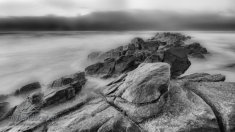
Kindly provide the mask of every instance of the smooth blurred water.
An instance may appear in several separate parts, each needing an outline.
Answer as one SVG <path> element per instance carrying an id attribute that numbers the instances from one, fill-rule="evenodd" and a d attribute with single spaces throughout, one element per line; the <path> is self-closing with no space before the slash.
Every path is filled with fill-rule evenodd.
<path id="1" fill-rule="evenodd" d="M 84 70 L 84 68 L 88 65 L 87 56 L 90 52 L 98 50 L 105 51 L 122 45 L 126 45 L 133 37 L 140 37 L 147 38 L 153 36 L 156 32 L 150 31 L 118 32 L 97 32 L 28 32 L 0 33 L 0 94 L 11 93 L 16 89 L 32 81 L 39 81 L 45 84 L 61 76 Z M 194 40 L 201 42 L 212 54 L 208 56 L 206 60 L 202 60 L 192 59 L 192 65 L 188 71 L 184 74 L 188 74 L 196 72 L 221 73 L 227 75 L 227 81 L 235 81 L 235 69 L 224 68 L 225 65 L 235 63 L 235 32 L 186 32 L 184 33 L 192 36 Z"/>

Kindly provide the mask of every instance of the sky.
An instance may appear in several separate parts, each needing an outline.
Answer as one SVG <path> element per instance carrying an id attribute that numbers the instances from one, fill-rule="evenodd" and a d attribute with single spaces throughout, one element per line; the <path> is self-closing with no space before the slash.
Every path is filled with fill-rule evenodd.
<path id="1" fill-rule="evenodd" d="M 235 30 L 235 0 L 0 0 L 0 30 L 48 30 L 121 30 L 195 30 Z"/>
<path id="2" fill-rule="evenodd" d="M 154 10 L 169 11 L 185 13 L 202 13 L 206 12 L 222 14 L 228 16 L 235 16 L 235 0 L 0 0 L 0 17 L 15 16 L 42 16 L 46 15 L 67 16 L 74 16 L 85 15 L 93 12 L 104 11 L 122 11 L 143 10 Z"/>

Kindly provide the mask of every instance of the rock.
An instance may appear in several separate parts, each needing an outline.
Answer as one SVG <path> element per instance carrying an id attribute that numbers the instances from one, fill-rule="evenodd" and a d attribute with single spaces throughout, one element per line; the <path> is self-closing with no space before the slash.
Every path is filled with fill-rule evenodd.
<path id="1" fill-rule="evenodd" d="M 55 90 L 49 90 L 49 91 L 45 93 L 44 97 L 43 101 L 44 99 L 44 107 L 46 107 L 53 104 L 57 104 L 71 99 L 75 97 L 76 95 L 75 88 L 71 86 L 65 86 L 58 88 Z"/>
<path id="2" fill-rule="evenodd" d="M 185 41 L 191 38 L 191 37 L 183 35 L 184 34 L 178 33 L 172 33 L 168 32 L 164 32 L 162 33 L 158 33 L 153 37 L 149 40 L 152 41 L 156 41 L 165 42 L 164 46 L 180 46 L 184 44 L 184 40 Z"/>
<path id="3" fill-rule="evenodd" d="M 99 56 L 103 53 L 99 51 L 95 51 L 97 52 L 93 52 L 88 55 L 88 59 L 90 60 L 94 60 L 99 58 Z"/>
<path id="4" fill-rule="evenodd" d="M 128 74 L 124 82 L 120 87 L 126 90 L 122 93 L 121 97 L 126 100 L 132 103 L 142 104 L 143 103 L 148 103 L 153 101 L 157 99 L 168 89 L 168 85 L 170 78 L 170 67 L 168 64 L 164 63 L 143 63 L 136 69 Z"/>
<path id="5" fill-rule="evenodd" d="M 144 62 L 147 63 L 161 62 L 162 61 L 160 56 L 158 55 L 154 55 L 154 54 L 146 58 Z"/>
<path id="6" fill-rule="evenodd" d="M 23 121 L 27 120 L 27 119 L 35 114 L 37 114 L 40 110 L 42 106 L 43 102 L 39 102 L 35 103 L 33 100 L 35 99 L 33 98 L 35 97 L 31 96 L 26 99 L 26 100 L 16 107 L 11 117 L 13 119 L 12 122 L 16 124 Z"/>
<path id="7" fill-rule="evenodd" d="M 89 66 L 85 69 L 86 73 L 86 74 L 91 75 L 98 75 L 105 76 L 110 75 L 114 72 L 114 68 L 116 61 L 115 63 L 115 59 L 111 59 L 107 58 L 103 63 L 97 63 L 93 65 Z"/>
<path id="8" fill-rule="evenodd" d="M 114 73 L 118 74 L 130 71 L 135 69 L 139 64 L 136 63 L 137 58 L 135 56 L 131 55 L 129 56 L 122 56 L 116 60 L 115 66 L 115 70 Z"/>
<path id="9" fill-rule="evenodd" d="M 49 87 L 44 93 L 43 92 L 44 96 L 43 98 L 44 102 L 43 106 L 45 107 L 51 105 L 60 103 L 71 99 L 75 97 L 78 92 L 81 91 L 82 87 L 84 86 L 86 82 L 85 73 L 83 72 L 79 72 L 74 74 L 66 76 L 65 76 L 52 82 L 49 86 Z M 37 100 L 37 99 L 38 98 L 34 99 Z"/>
<path id="10" fill-rule="evenodd" d="M 143 49 L 143 46 L 145 42 L 144 41 L 142 38 L 137 37 L 131 40 L 131 44 L 134 44 L 135 48 L 136 49 L 140 50 Z"/>
<path id="11" fill-rule="evenodd" d="M 119 109 L 127 114 L 129 118 L 131 118 L 135 122 L 141 122 L 149 118 L 158 114 L 162 109 L 165 103 L 165 98 L 163 97 L 164 93 L 168 91 L 168 85 L 170 77 L 170 66 L 166 63 L 143 63 L 134 70 L 130 72 L 126 75 L 124 75 L 119 78 L 111 83 L 102 91 L 104 95 L 106 95 L 108 102 Z"/>
<path id="12" fill-rule="evenodd" d="M 15 91 L 15 93 L 13 94 L 17 95 L 29 93 L 33 91 L 41 88 L 41 86 L 39 82 L 34 82 L 29 84 L 28 84 Z"/>
<path id="13" fill-rule="evenodd" d="M 8 107 L 9 107 L 9 103 L 7 102 L 0 102 L 0 120 L 2 118 L 7 111 Z"/>
<path id="14" fill-rule="evenodd" d="M 207 73 L 196 73 L 192 74 L 189 75 L 185 76 L 184 76 L 178 79 L 183 80 L 185 80 L 195 82 L 219 82 L 223 81 L 221 82 L 225 81 L 225 76 L 220 74 L 217 74 L 211 75 Z"/>
<path id="15" fill-rule="evenodd" d="M 170 49 L 164 52 L 164 56 L 163 61 L 169 63 L 171 66 L 171 76 L 172 78 L 176 78 L 176 77 L 181 75 L 190 67 L 191 63 L 188 58 L 187 55 L 186 51 L 182 48 L 170 48 Z"/>
<path id="16" fill-rule="evenodd" d="M 80 91 L 82 87 L 85 83 L 86 82 L 85 73 L 83 72 L 77 72 L 77 73 L 70 75 L 69 75 L 62 77 L 61 78 L 54 81 L 48 86 L 51 88 L 59 88 L 65 86 L 72 86 L 75 90 L 76 93 Z"/>
<path id="17" fill-rule="evenodd" d="M 186 88 L 183 87 L 182 84 L 175 82 L 171 82 L 169 90 L 166 94 L 165 96 L 167 96 L 167 101 L 166 101 L 164 106 L 161 111 L 157 116 L 150 118 L 147 120 L 139 124 L 142 128 L 148 132 L 162 132 L 160 131 L 169 132 L 220 132 L 220 130 L 215 116 L 212 110 L 208 104 L 202 99 L 197 95 L 192 92 Z"/>
<path id="18" fill-rule="evenodd" d="M 93 65 L 89 66 L 86 68 L 85 69 L 86 74 L 89 75 L 101 76 L 103 78 L 107 78 L 120 75 L 121 74 L 125 72 L 128 72 L 135 69 L 141 63 L 137 63 L 139 62 L 141 56 L 139 56 L 139 58 L 132 55 L 128 56 L 122 56 L 117 59 L 118 60 L 111 59 L 107 59 L 102 63 L 97 63 Z"/>
<path id="19" fill-rule="evenodd" d="M 216 117 L 219 124 L 220 130 L 223 132 L 231 132 L 235 131 L 235 95 L 235 83 L 219 82 L 203 82 L 199 83 L 193 82 L 189 82 L 185 84 L 185 87 L 193 92 L 203 99 L 212 109 Z"/>
<path id="20" fill-rule="evenodd" d="M 191 43 L 193 44 L 186 45 L 185 48 L 186 49 L 188 54 L 193 57 L 200 58 L 204 58 L 204 54 L 208 54 L 208 53 L 207 49 L 203 47 L 198 43 Z"/>

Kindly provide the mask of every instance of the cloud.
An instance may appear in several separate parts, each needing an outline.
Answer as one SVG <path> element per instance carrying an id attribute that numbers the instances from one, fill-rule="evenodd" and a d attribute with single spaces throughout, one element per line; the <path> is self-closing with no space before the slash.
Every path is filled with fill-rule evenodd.
<path id="1" fill-rule="evenodd" d="M 235 16 L 225 16 L 220 14 L 214 13 L 194 13 L 190 14 L 184 13 L 178 13 L 170 11 L 157 11 L 159 10 L 151 11 L 136 10 L 134 11 L 124 11 L 94 12 L 90 14 L 78 17 L 17 17 L 0 19 L 0 29 L 3 30 L 235 30 Z"/>

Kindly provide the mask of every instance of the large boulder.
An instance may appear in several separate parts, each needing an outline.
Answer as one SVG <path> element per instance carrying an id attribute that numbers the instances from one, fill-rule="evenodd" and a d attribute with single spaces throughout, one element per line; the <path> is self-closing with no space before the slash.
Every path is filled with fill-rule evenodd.
<path id="1" fill-rule="evenodd" d="M 41 88 L 41 86 L 39 82 L 34 82 L 29 84 L 28 84 L 15 91 L 14 95 L 18 95 L 23 94 L 30 93 L 36 90 Z"/>
<path id="2" fill-rule="evenodd" d="M 193 92 L 203 99 L 212 109 L 214 113 L 219 124 L 220 130 L 223 132 L 231 132 L 235 131 L 235 95 L 235 83 L 214 82 L 203 82 L 199 83 L 195 82 L 190 82 L 185 84 L 185 87 Z"/>
<path id="3" fill-rule="evenodd" d="M 170 67 L 168 64 L 164 63 L 142 63 L 138 68 L 133 71 L 129 73 L 125 79 L 125 81 L 120 87 L 125 90 L 122 94 L 121 97 L 132 103 L 136 103 L 138 104 L 151 102 L 159 98 L 163 93 L 167 91 L 170 78 Z"/>
<path id="4" fill-rule="evenodd" d="M 175 78 L 181 75 L 190 67 L 191 63 L 188 58 L 187 55 L 186 51 L 182 48 L 170 48 L 170 49 L 164 52 L 164 56 L 163 61 L 169 63 L 171 66 L 171 74 L 172 78 Z"/>
<path id="5" fill-rule="evenodd" d="M 144 122 L 140 123 L 141 127 L 148 132 L 220 132 L 219 126 L 215 116 L 212 109 L 211 108 L 207 103 L 196 94 L 192 92 L 186 88 L 180 83 L 176 82 L 171 82 L 169 90 L 166 94 L 165 96 L 167 96 L 167 101 L 166 101 L 164 106 L 161 111 L 157 116 L 150 118 Z"/>

